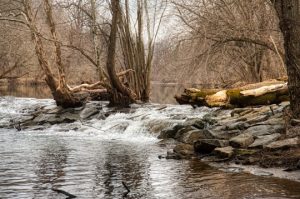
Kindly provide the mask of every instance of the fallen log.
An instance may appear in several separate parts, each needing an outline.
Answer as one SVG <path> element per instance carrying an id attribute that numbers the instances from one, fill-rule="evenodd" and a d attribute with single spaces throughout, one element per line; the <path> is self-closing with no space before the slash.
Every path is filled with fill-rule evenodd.
<path id="1" fill-rule="evenodd" d="M 185 89 L 184 93 L 179 96 L 175 96 L 175 98 L 179 104 L 188 104 L 200 106 L 217 107 L 242 107 L 260 105 L 266 105 L 283 102 L 284 101 L 289 101 L 288 91 L 288 87 L 286 82 L 282 81 L 272 80 L 268 80 L 268 81 L 255 84 L 251 84 L 238 88 L 229 89 L 225 90 L 207 89 L 201 89 L 191 88 Z"/>

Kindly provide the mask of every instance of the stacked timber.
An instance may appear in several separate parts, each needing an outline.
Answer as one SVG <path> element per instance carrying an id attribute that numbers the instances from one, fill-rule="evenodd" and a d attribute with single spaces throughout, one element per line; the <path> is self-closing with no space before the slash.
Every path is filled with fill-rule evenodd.
<path id="1" fill-rule="evenodd" d="M 217 107 L 242 107 L 260 105 L 266 105 L 279 103 L 285 101 L 289 101 L 288 89 L 287 82 L 283 81 L 275 80 L 270 80 L 255 84 L 250 84 L 242 87 L 223 90 L 219 89 L 203 89 L 189 88 L 185 89 L 183 94 L 179 96 L 176 94 L 175 98 L 179 104 L 188 104 L 200 106 Z"/>

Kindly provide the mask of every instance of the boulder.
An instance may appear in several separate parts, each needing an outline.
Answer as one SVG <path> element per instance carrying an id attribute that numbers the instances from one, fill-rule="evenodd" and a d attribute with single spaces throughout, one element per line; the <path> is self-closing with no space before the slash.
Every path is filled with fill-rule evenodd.
<path id="1" fill-rule="evenodd" d="M 179 129 L 176 133 L 174 138 L 177 140 L 184 140 L 182 139 L 187 136 L 190 131 L 196 130 L 197 129 L 191 126 L 186 126 L 184 127 Z"/>
<path id="2" fill-rule="evenodd" d="M 226 147 L 218 148 L 215 148 L 213 152 L 217 157 L 222 158 L 231 158 L 233 156 L 234 152 L 234 148 L 230 146 Z"/>
<path id="3" fill-rule="evenodd" d="M 158 139 L 164 139 L 171 138 L 175 138 L 175 136 L 178 130 L 179 130 L 185 126 L 179 124 L 177 125 L 175 125 L 175 126 L 168 129 L 162 131 L 158 137 Z"/>
<path id="4" fill-rule="evenodd" d="M 194 148 L 195 152 L 200 153 L 211 153 L 215 148 L 220 147 L 225 147 L 229 145 L 228 141 L 224 140 L 212 139 L 202 139 L 195 142 L 194 143 Z"/>
<path id="5" fill-rule="evenodd" d="M 228 130 L 243 130 L 249 127 L 250 126 L 246 123 L 241 121 L 233 123 L 232 123 L 225 125 L 225 129 Z"/>
<path id="6" fill-rule="evenodd" d="M 281 133 L 285 131 L 285 127 L 284 126 L 279 124 L 280 125 L 261 125 L 253 126 L 244 131 L 245 134 L 248 134 L 253 136 L 254 137 L 262 136 L 264 135 L 268 135 L 276 133 Z"/>
<path id="7" fill-rule="evenodd" d="M 258 136 L 257 139 L 255 139 L 254 143 L 253 143 L 248 147 L 253 148 L 262 148 L 270 143 L 275 141 L 279 139 L 281 135 L 282 134 L 276 133 L 274 134 L 262 136 Z"/>
<path id="8" fill-rule="evenodd" d="M 193 145 L 181 143 L 177 145 L 176 145 L 174 149 L 173 148 L 174 153 L 175 153 L 181 156 L 185 157 L 189 157 L 193 155 L 194 153 L 194 149 Z"/>
<path id="9" fill-rule="evenodd" d="M 80 116 L 83 120 L 84 119 L 90 118 L 90 117 L 95 115 L 99 113 L 99 110 L 95 107 L 89 107 L 85 108 L 80 114 Z"/>
<path id="10" fill-rule="evenodd" d="M 219 139 L 223 140 L 221 139 L 229 140 L 231 138 L 240 134 L 240 130 L 233 130 L 229 131 L 214 129 L 207 129 L 203 131 L 203 133 L 206 139 Z"/>
<path id="11" fill-rule="evenodd" d="M 166 138 L 168 139 L 164 139 L 162 140 L 157 143 L 160 147 L 174 146 L 179 143 L 177 142 L 179 141 L 174 140 L 176 139 L 170 138 Z"/>
<path id="12" fill-rule="evenodd" d="M 182 124 L 185 126 L 192 126 L 199 129 L 203 129 L 207 127 L 207 123 L 201 119 L 197 118 L 191 118 L 193 119 L 188 119 Z"/>
<path id="13" fill-rule="evenodd" d="M 271 143 L 265 146 L 267 147 L 264 148 L 272 150 L 287 149 L 291 148 L 300 147 L 300 139 L 297 137 L 293 138 L 291 138 L 283 140 L 276 141 Z"/>
<path id="14" fill-rule="evenodd" d="M 246 148 L 254 142 L 254 139 L 252 135 L 250 134 L 245 133 L 241 134 L 237 136 L 230 139 L 229 143 L 232 147 L 241 148 Z"/>
<path id="15" fill-rule="evenodd" d="M 205 135 L 203 134 L 203 130 L 193 130 L 189 131 L 181 136 L 177 139 L 180 143 L 181 142 L 189 144 L 193 144 L 196 141 L 200 139 L 205 139 Z"/>
<path id="16" fill-rule="evenodd" d="M 69 123 L 75 122 L 75 121 L 79 119 L 79 116 L 76 114 L 71 113 L 67 112 L 60 114 L 41 114 L 39 115 L 33 119 L 33 123 L 35 123 L 39 125 L 42 125 L 46 123 L 52 124 Z"/>

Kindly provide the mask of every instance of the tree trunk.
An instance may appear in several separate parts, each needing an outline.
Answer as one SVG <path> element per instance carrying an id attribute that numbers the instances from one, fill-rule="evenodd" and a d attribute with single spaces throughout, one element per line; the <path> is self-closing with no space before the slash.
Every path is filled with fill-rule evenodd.
<path id="1" fill-rule="evenodd" d="M 274 5 L 278 15 L 280 23 L 280 28 L 282 32 L 284 37 L 284 41 L 285 55 L 286 57 L 285 62 L 287 70 L 288 77 L 288 81 L 289 93 L 290 97 L 291 109 L 295 118 L 300 118 L 300 36 L 299 38 L 300 32 L 300 9 L 299 4 L 300 6 L 300 0 L 275 0 Z"/>
<path id="2" fill-rule="evenodd" d="M 129 88 L 125 87 L 121 82 L 117 75 L 115 68 L 116 43 L 117 41 L 118 21 L 120 9 L 120 0 L 113 0 L 111 1 L 112 11 L 112 22 L 110 34 L 109 39 L 108 51 L 107 62 L 106 66 L 110 81 L 112 87 L 108 90 L 111 95 L 110 105 L 115 106 L 127 106 L 135 101 L 135 97 L 133 93 L 131 92 Z"/>
<path id="3" fill-rule="evenodd" d="M 261 105 L 267 105 L 276 103 L 280 103 L 283 101 L 289 101 L 287 82 L 270 80 L 264 82 L 253 84 L 248 85 L 243 87 L 230 89 L 226 90 L 206 89 L 197 89 L 193 88 L 185 89 L 184 93 L 180 96 L 174 96 L 179 104 L 188 104 L 200 106 L 217 107 L 241 107 Z"/>
<path id="4" fill-rule="evenodd" d="M 84 102 L 82 100 L 74 96 L 69 90 L 65 81 L 65 73 L 63 65 L 62 66 L 60 45 L 57 39 L 55 27 L 52 16 L 52 9 L 50 4 L 48 0 L 44 0 L 44 7 L 46 12 L 47 20 L 51 33 L 53 39 L 55 43 L 56 63 L 59 73 L 59 79 L 57 79 L 52 71 L 49 63 L 45 55 L 45 52 L 43 44 L 37 28 L 31 5 L 33 3 L 29 0 L 24 0 L 23 2 L 25 10 L 25 13 L 35 46 L 35 49 L 38 60 L 41 67 L 46 76 L 46 81 L 58 106 L 61 106 L 65 108 L 81 106 Z"/>

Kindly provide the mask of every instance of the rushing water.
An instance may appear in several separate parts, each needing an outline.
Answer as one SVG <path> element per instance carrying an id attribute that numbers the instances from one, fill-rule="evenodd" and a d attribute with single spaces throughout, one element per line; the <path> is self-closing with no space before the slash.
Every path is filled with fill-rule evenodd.
<path id="1" fill-rule="evenodd" d="M 211 167 L 196 160 L 173 160 L 159 159 L 158 155 L 166 154 L 167 149 L 159 145 L 156 132 L 173 124 L 182 122 L 188 118 L 201 117 L 211 110 L 207 108 L 200 108 L 194 109 L 189 106 L 149 104 L 145 105 L 133 105 L 131 109 L 126 112 L 117 112 L 104 119 L 94 119 L 83 123 L 79 122 L 68 124 L 55 125 L 43 130 L 37 130 L 29 129 L 21 131 L 10 129 L 0 128 L 0 199 L 13 198 L 66 198 L 65 195 L 55 192 L 52 188 L 60 189 L 75 195 L 79 198 L 122 198 L 126 190 L 122 184 L 123 181 L 131 190 L 126 198 L 164 199 L 203 198 L 227 199 L 254 198 L 300 198 L 300 183 L 293 181 L 270 177 L 261 177 L 241 172 L 222 171 Z M 41 100 L 25 98 L 0 97 L 0 126 L 27 117 L 35 109 L 39 107 L 49 109 L 54 107 L 54 101 L 46 99 Z M 109 108 L 103 108 L 103 112 L 108 112 Z"/>

